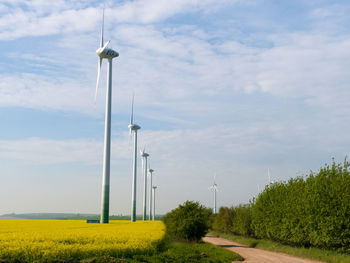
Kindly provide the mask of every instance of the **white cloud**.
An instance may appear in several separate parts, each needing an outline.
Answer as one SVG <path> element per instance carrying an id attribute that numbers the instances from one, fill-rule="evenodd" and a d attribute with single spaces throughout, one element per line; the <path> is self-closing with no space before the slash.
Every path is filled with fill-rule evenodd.
<path id="1" fill-rule="evenodd" d="M 101 7 L 88 7 L 88 2 L 80 1 L 73 2 L 61 0 L 52 5 L 45 1 L 37 0 L 35 1 L 20 1 L 8 3 L 9 9 L 4 5 L 0 10 L 11 12 L 4 12 L 0 20 L 0 39 L 4 40 L 13 39 L 29 36 L 39 36 L 75 32 L 84 32 L 94 30 L 100 21 Z M 144 1 L 138 0 L 126 2 L 119 4 L 114 3 L 106 7 L 106 15 L 109 21 L 113 20 L 118 23 L 135 23 L 148 24 L 162 21 L 179 13 L 195 12 L 200 11 L 212 12 L 228 5 L 232 5 L 242 1 L 240 0 L 231 1 L 225 0 L 218 1 L 208 0 L 203 1 L 193 0 L 170 1 L 160 0 L 152 0 Z M 110 23 L 106 21 L 107 28 Z M 24 4 L 25 8 L 21 8 Z"/>
<path id="2" fill-rule="evenodd" d="M 67 111 L 72 110 L 85 112 L 89 111 L 91 113 L 93 110 L 93 92 L 86 92 L 87 87 L 78 80 L 67 79 L 63 78 L 58 80 L 43 76 L 39 76 L 35 74 L 19 74 L 15 75 L 2 75 L 0 79 L 0 95 L 1 93 L 0 104 L 4 107 L 17 106 L 27 108 L 36 108 L 54 110 L 63 110 Z M 84 104 L 90 100 L 89 106 Z"/>
<path id="3" fill-rule="evenodd" d="M 180 162 L 184 168 L 189 166 L 196 167 L 202 163 L 204 157 L 206 161 L 206 166 L 220 160 L 226 161 L 232 158 L 240 161 L 247 160 L 248 156 L 254 159 L 264 158 L 273 152 L 290 154 L 306 146 L 319 151 L 333 151 L 344 138 L 336 134 L 330 134 L 323 128 L 329 124 L 317 122 L 311 123 L 307 121 L 290 118 L 278 122 L 260 121 L 237 125 L 226 123 L 212 127 L 207 127 L 187 129 L 159 130 L 155 131 L 142 129 L 139 134 L 139 148 L 145 147 L 163 167 L 176 167 Z M 102 158 L 103 140 L 89 139 L 82 138 L 78 139 L 60 140 L 37 138 L 30 138 L 18 140 L 0 140 L 0 155 L 2 159 L 15 160 L 37 164 L 51 164 L 80 162 L 89 165 L 99 163 Z M 128 131 L 114 133 L 112 137 L 112 161 L 131 159 L 131 148 Z M 320 131 L 311 139 L 306 136 L 316 126 Z M 333 122 L 333 130 L 341 128 Z M 344 149 L 348 146 L 344 145 Z"/>
<path id="4" fill-rule="evenodd" d="M 256 76 L 257 84 L 262 91 L 270 93 L 277 96 L 301 98 L 308 98 L 309 102 L 315 105 L 326 107 L 331 110 L 335 110 L 334 106 L 346 108 L 349 113 L 350 108 L 344 102 L 344 97 L 350 97 L 348 73 L 346 69 L 350 67 L 350 52 L 347 47 L 350 43 L 350 38 L 337 38 L 320 35 L 305 34 L 304 33 L 287 36 L 282 36 L 284 44 L 276 46 L 261 53 L 257 65 L 259 69 Z"/>
<path id="5" fill-rule="evenodd" d="M 180 129 L 164 131 L 153 131 L 141 129 L 139 136 L 139 149 L 146 147 L 146 151 L 150 153 L 150 162 L 155 171 L 155 177 L 154 181 L 159 187 L 162 202 L 159 207 L 164 212 L 176 206 L 187 199 L 198 200 L 210 205 L 210 194 L 206 188 L 212 183 L 212 176 L 216 172 L 220 191 L 220 205 L 230 205 L 248 201 L 256 190 L 257 183 L 262 188 L 267 181 L 266 171 L 269 166 L 274 180 L 285 180 L 299 172 L 308 173 L 310 169 L 316 170 L 325 162 L 329 162 L 331 154 L 337 153 L 336 159 L 341 161 L 349 148 L 343 137 L 339 136 L 337 124 L 333 126 L 334 133 L 329 133 L 327 129 L 328 123 L 307 123 L 289 118 L 276 123 L 265 121 L 236 125 L 225 123 L 219 126 L 184 130 Z M 31 138 L 22 140 L 0 141 L 0 158 L 2 163 L 11 168 L 10 175 L 17 169 L 27 168 L 25 172 L 31 179 L 39 166 L 46 167 L 45 175 L 46 179 L 42 186 L 35 184 L 29 190 L 42 192 L 42 188 L 51 187 L 54 182 L 58 180 L 56 174 L 66 173 L 71 174 L 75 192 L 90 196 L 87 192 L 93 189 L 93 197 L 94 207 L 98 205 L 96 192 L 99 186 L 95 184 L 100 181 L 101 171 L 92 166 L 102 166 L 103 140 L 82 139 L 60 140 L 37 138 Z M 112 200 L 120 200 L 116 207 L 122 207 L 122 213 L 129 213 L 129 203 L 125 196 L 129 197 L 129 189 L 131 170 L 131 159 L 132 153 L 127 132 L 113 136 L 112 145 L 112 187 L 118 190 Z M 51 198 L 55 199 L 54 203 L 60 207 L 60 201 L 56 200 L 62 193 L 57 188 Z M 66 171 L 63 165 L 73 163 L 80 173 L 74 175 L 74 169 L 70 168 Z M 138 189 L 141 190 L 141 165 L 139 161 Z M 307 135 L 313 132 L 312 139 Z M 65 209 L 72 208 L 70 203 Z M 79 207 L 88 207 L 82 203 Z M 19 209 L 21 205 L 13 205 Z M 81 185 L 81 179 L 86 183 Z M 72 195 L 67 188 L 67 194 Z M 39 202 L 42 207 L 45 202 Z M 11 167 L 13 162 L 16 169 Z M 179 196 L 179 192 L 184 194 Z"/>
<path id="6" fill-rule="evenodd" d="M 218 10 L 224 6 L 234 5 L 235 3 L 244 2 L 239 0 L 230 0 L 232 1 L 224 0 L 217 1 L 209 0 L 180 0 L 176 1 L 158 0 L 150 0 L 144 1 L 139 0 L 135 1 L 129 2 L 123 4 L 119 6 L 113 11 L 115 19 L 119 21 L 126 22 L 143 23 L 147 24 L 161 21 L 180 13 L 191 13 L 199 11 L 206 12 L 214 12 Z M 251 2 L 250 0 L 245 2 Z"/>
<path id="7" fill-rule="evenodd" d="M 193 97 L 200 98 L 214 96 L 216 100 L 241 91 L 249 93 L 260 91 L 279 97 L 305 99 L 310 104 L 345 113 L 350 111 L 346 98 L 349 97 L 349 81 L 346 69 L 350 66 L 349 38 L 315 34 L 295 33 L 267 36 L 276 44 L 269 48 L 255 48 L 230 39 L 212 43 L 204 39 L 184 33 L 170 34 L 151 26 L 124 25 L 117 28 L 114 32 L 105 34 L 118 36 L 118 40 L 112 40 L 112 44 L 120 53 L 120 57 L 114 60 L 114 81 L 116 105 L 129 104 L 130 93 L 135 90 L 138 97 L 143 98 L 139 102 L 142 106 L 151 105 L 164 109 L 176 108 L 184 112 L 192 108 L 193 113 L 206 106 L 201 100 L 193 101 Z M 53 79 L 36 74 L 27 74 L 3 75 L 0 81 L 1 105 L 62 110 L 73 110 L 91 114 L 96 72 L 96 59 L 93 48 L 93 37 L 85 36 L 87 42 L 86 49 L 81 44 L 80 37 L 69 36 L 56 44 L 60 46 L 60 54 L 48 54 L 38 57 L 31 54 L 25 54 L 25 58 L 38 62 L 49 63 L 57 59 L 56 64 L 83 73 L 74 75 L 74 79 L 60 77 L 56 74 Z M 105 66 L 104 65 L 98 106 L 103 104 Z M 213 110 L 221 111 L 220 103 Z M 98 112 L 102 113 L 104 107 L 98 107 Z M 80 52 L 74 52 L 78 47 Z"/>
<path id="8" fill-rule="evenodd" d="M 111 46 L 121 54 L 113 63 L 113 113 L 128 115 L 132 91 L 136 92 L 137 117 L 141 115 L 145 121 L 140 134 L 140 146 L 146 145 L 152 156 L 152 163 L 159 174 L 159 182 L 172 206 L 178 204 L 177 192 L 182 191 L 184 199 L 202 199 L 207 193 L 207 178 L 211 184 L 212 174 L 216 172 L 222 179 L 223 195 L 221 200 L 231 205 L 232 199 L 246 201 L 258 181 L 264 183 L 267 164 L 274 173 L 275 179 L 286 179 L 297 171 L 314 169 L 333 156 L 343 158 L 349 148 L 347 137 L 349 108 L 349 83 L 348 72 L 350 57 L 348 34 L 325 31 L 317 23 L 303 31 L 273 32 L 268 33 L 240 32 L 240 28 L 231 29 L 224 23 L 215 23 L 214 29 L 185 22 L 180 25 L 162 22 L 168 18 L 179 14 L 215 12 L 239 1 L 154 1 L 107 3 L 105 39 L 112 39 Z M 95 51 L 98 44 L 100 13 L 99 7 L 90 7 L 81 0 L 75 8 L 70 1 L 58 1 L 51 6 L 41 1 L 23 1 L 1 4 L 0 11 L 10 7 L 11 12 L 0 17 L 0 39 L 6 40 L 29 36 L 56 34 L 57 42 L 38 43 L 39 53 L 29 48 L 24 52 L 4 51 L 6 62 L 0 62 L 4 72 L 0 76 L 0 106 L 56 110 L 94 115 L 93 102 L 97 62 Z M 101 164 L 103 141 L 85 138 L 66 140 L 35 138 L 28 139 L 22 134 L 24 139 L 0 141 L 0 160 L 16 160 L 16 165 L 35 164 L 61 165 L 75 163 L 82 167 Z M 131 166 L 131 153 L 127 135 L 116 132 L 112 152 L 113 164 L 126 173 Z M 105 65 L 104 63 L 96 113 L 102 118 L 104 110 Z M 319 9 L 314 15 L 319 17 L 331 15 Z M 157 121 L 153 131 L 147 130 L 150 126 L 147 120 Z M 206 192 L 191 191 L 194 185 Z M 270 43 L 262 47 L 257 41 Z M 337 28 L 330 18 L 327 23 Z M 20 9 L 18 4 L 26 4 L 26 8 Z M 15 67 L 20 59 L 21 67 Z M 185 186 L 180 179 L 187 180 Z M 170 206 L 164 204 L 164 210 Z"/>
<path id="9" fill-rule="evenodd" d="M 32 11 L 24 11 L 19 9 L 12 13 L 4 15 L 0 18 L 0 29 L 1 27 L 0 39 L 4 40 L 13 39 L 29 36 L 41 36 L 80 31 L 88 31 L 95 27 L 98 20 L 96 13 L 96 9 L 92 8 L 87 8 L 80 10 L 65 10 L 59 13 L 53 13 L 47 16 L 38 17 L 38 14 Z"/>

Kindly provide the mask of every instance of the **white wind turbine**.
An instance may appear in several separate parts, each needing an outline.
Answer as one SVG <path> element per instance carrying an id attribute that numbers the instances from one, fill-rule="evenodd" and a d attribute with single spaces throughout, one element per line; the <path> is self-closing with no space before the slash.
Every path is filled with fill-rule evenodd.
<path id="1" fill-rule="evenodd" d="M 269 184 L 274 184 L 274 182 L 272 179 L 271 181 L 270 170 L 268 167 L 268 172 L 267 170 L 268 176 Z"/>
<path id="2" fill-rule="evenodd" d="M 149 168 L 148 172 L 149 172 L 150 183 L 150 187 L 149 190 L 150 188 L 149 199 L 149 220 L 153 219 L 152 218 L 152 186 L 153 188 L 152 182 L 152 178 L 154 170 L 150 168 Z"/>
<path id="3" fill-rule="evenodd" d="M 133 95 L 132 102 L 132 109 L 131 113 L 130 124 L 129 123 L 128 127 L 130 130 L 130 135 L 132 135 L 132 131 L 134 131 L 134 141 L 133 160 L 133 171 L 132 190 L 132 202 L 131 217 L 131 221 L 134 222 L 136 221 L 136 184 L 137 164 L 137 131 L 142 128 L 138 125 L 133 123 L 133 109 L 134 101 L 134 97 Z"/>
<path id="4" fill-rule="evenodd" d="M 154 222 L 155 218 L 155 191 L 157 187 L 158 186 L 153 186 L 152 189 L 153 203 L 153 210 L 152 219 Z"/>
<path id="5" fill-rule="evenodd" d="M 208 188 L 208 189 L 213 191 L 214 193 L 214 203 L 213 212 L 215 215 L 217 211 L 217 207 L 216 194 L 218 191 L 217 184 L 215 183 L 215 179 L 216 175 L 214 175 L 214 181 L 213 185 Z"/>
<path id="6" fill-rule="evenodd" d="M 147 202 L 147 159 L 149 155 L 149 154 L 145 152 L 145 147 L 141 152 L 142 161 L 143 167 L 144 185 L 144 189 L 143 206 L 143 220 L 147 220 L 146 216 L 147 216 L 146 208 Z"/>
<path id="7" fill-rule="evenodd" d="M 111 134 L 111 109 L 112 87 L 112 59 L 119 56 L 118 52 L 106 47 L 109 45 L 110 41 L 107 41 L 103 46 L 104 22 L 104 9 L 103 11 L 101 31 L 100 47 L 96 51 L 97 55 L 99 56 L 98 65 L 97 77 L 95 99 L 95 105 L 99 83 L 102 61 L 103 59 L 107 59 L 108 63 L 107 70 L 107 82 L 106 101 L 105 124 L 104 147 L 103 173 L 102 186 L 101 209 L 101 223 L 109 223 L 109 203 L 110 181 L 110 156 Z"/>

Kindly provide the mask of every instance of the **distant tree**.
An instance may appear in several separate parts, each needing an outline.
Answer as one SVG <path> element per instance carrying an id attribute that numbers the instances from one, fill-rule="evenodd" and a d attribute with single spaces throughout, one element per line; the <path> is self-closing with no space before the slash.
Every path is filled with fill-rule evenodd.
<path id="1" fill-rule="evenodd" d="M 205 207 L 198 202 L 191 201 L 187 201 L 175 209 L 166 214 L 164 218 L 164 222 L 167 228 L 167 232 L 172 238 L 180 240 L 193 241 L 199 241 L 208 231 L 210 223 L 211 209 Z"/>
<path id="2" fill-rule="evenodd" d="M 251 204 L 248 204 L 244 205 L 240 205 L 234 208 L 235 213 L 234 214 L 234 218 L 233 216 L 232 223 L 231 232 L 235 234 L 246 236 L 250 236 L 252 233 L 251 225 L 252 219 Z"/>
<path id="3" fill-rule="evenodd" d="M 212 225 L 212 229 L 218 231 L 226 233 L 230 233 L 231 231 L 233 220 L 233 219 L 235 215 L 235 211 L 234 207 L 220 207 L 218 214 L 215 214 L 214 220 Z"/>

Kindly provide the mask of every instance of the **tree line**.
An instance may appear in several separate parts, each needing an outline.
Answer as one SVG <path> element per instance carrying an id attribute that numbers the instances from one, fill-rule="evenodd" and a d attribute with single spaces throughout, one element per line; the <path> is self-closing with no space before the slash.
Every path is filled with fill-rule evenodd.
<path id="1" fill-rule="evenodd" d="M 310 172 L 309 176 L 293 178 L 286 182 L 278 182 L 267 185 L 263 191 L 248 204 L 235 207 L 221 207 L 216 215 L 213 215 L 211 228 L 217 231 L 257 238 L 272 240 L 287 244 L 308 247 L 316 247 L 330 249 L 336 249 L 342 252 L 350 253 L 350 165 L 346 158 L 343 163 L 338 164 L 333 161 L 332 165 L 326 165 L 317 173 Z"/>

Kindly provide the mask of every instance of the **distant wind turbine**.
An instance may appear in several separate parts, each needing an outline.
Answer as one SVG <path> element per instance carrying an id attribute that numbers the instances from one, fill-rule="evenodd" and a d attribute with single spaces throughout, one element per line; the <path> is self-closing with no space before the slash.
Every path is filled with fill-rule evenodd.
<path id="1" fill-rule="evenodd" d="M 147 195 L 147 159 L 149 155 L 149 154 L 145 152 L 145 147 L 141 152 L 142 161 L 143 165 L 144 185 L 144 189 L 143 206 L 143 220 L 147 220 L 146 216 L 147 212 L 146 213 Z"/>
<path id="2" fill-rule="evenodd" d="M 152 178 L 154 170 L 150 168 L 149 168 L 148 172 L 149 170 L 150 186 L 149 202 L 149 220 L 153 219 L 152 218 L 152 186 L 153 188 L 152 182 Z"/>
<path id="3" fill-rule="evenodd" d="M 273 184 L 274 182 L 275 181 L 271 180 L 270 171 L 269 167 L 267 172 L 268 174 L 268 176 L 269 184 Z"/>
<path id="4" fill-rule="evenodd" d="M 131 217 L 131 221 L 134 222 L 136 221 L 136 184 L 137 164 L 137 132 L 141 127 L 138 125 L 133 123 L 133 109 L 134 101 L 134 97 L 133 95 L 132 102 L 132 108 L 131 112 L 130 125 L 129 123 L 128 127 L 130 130 L 130 135 L 132 135 L 132 131 L 134 131 L 134 141 L 133 160 L 133 171 L 132 190 L 132 202 Z"/>
<path id="5" fill-rule="evenodd" d="M 215 215 L 217 211 L 217 207 L 216 194 L 218 191 L 217 184 L 215 182 L 215 177 L 216 177 L 214 174 L 214 181 L 213 185 L 209 187 L 209 190 L 212 190 L 214 193 L 214 203 L 213 212 Z"/>
<path id="6" fill-rule="evenodd" d="M 153 186 L 152 188 L 153 202 L 153 210 L 152 219 L 154 222 L 155 218 L 155 192 L 157 191 L 155 191 L 157 187 L 158 186 Z"/>
<path id="7" fill-rule="evenodd" d="M 110 156 L 111 134 L 111 109 L 112 87 L 112 59 L 119 56 L 118 52 L 106 47 L 109 45 L 110 41 L 107 41 L 103 46 L 104 22 L 104 11 L 103 9 L 101 32 L 100 47 L 96 51 L 98 57 L 99 55 L 96 87 L 95 98 L 95 105 L 99 83 L 102 61 L 103 59 L 107 59 L 108 63 L 107 72 L 107 82 L 106 101 L 105 124 L 104 147 L 103 175 L 102 184 L 101 211 L 101 223 L 109 223 L 109 204 L 110 182 Z"/>

